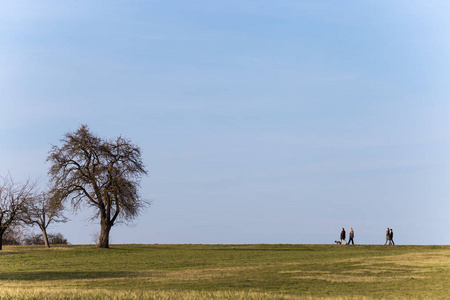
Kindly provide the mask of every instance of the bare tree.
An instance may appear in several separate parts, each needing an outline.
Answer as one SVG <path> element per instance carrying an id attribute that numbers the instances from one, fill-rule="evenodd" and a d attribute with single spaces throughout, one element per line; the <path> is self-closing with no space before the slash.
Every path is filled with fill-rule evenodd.
<path id="1" fill-rule="evenodd" d="M 92 219 L 100 218 L 101 231 L 98 247 L 103 248 L 109 248 L 109 235 L 112 226 L 121 221 L 127 222 L 132 220 L 149 204 L 141 198 L 138 191 L 142 176 L 148 174 L 142 161 L 140 148 L 121 136 L 113 140 L 102 139 L 92 134 L 87 125 L 83 125 L 75 132 L 68 132 L 61 141 L 62 147 L 53 146 L 47 159 L 51 164 L 49 172 L 53 186 L 53 192 L 58 196 L 53 198 L 62 201 L 70 199 L 73 207 L 77 209 L 84 205 L 94 207 L 96 212 Z"/>
<path id="2" fill-rule="evenodd" d="M 0 250 L 2 249 L 3 239 L 3 235 L 7 229 L 20 223 L 28 201 L 36 185 L 28 180 L 23 184 L 15 184 L 10 175 L 1 178 L 0 193 Z"/>
<path id="3" fill-rule="evenodd" d="M 67 222 L 67 218 L 63 216 L 63 207 L 61 203 L 56 201 L 52 201 L 51 194 L 48 192 L 42 192 L 29 198 L 23 215 L 22 220 L 25 224 L 39 227 L 42 233 L 45 247 L 50 248 L 49 240 L 47 232 L 47 229 L 51 223 Z"/>

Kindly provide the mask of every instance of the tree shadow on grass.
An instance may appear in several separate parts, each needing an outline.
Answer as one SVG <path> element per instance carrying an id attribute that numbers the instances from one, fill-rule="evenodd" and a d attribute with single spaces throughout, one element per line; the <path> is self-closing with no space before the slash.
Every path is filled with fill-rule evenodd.
<path id="1" fill-rule="evenodd" d="M 0 274 L 0 281 L 13 281 L 17 280 L 32 281 L 73 280 L 82 279 L 107 279 L 122 278 L 126 277 L 130 278 L 139 276 L 137 274 L 130 272 L 103 272 L 99 271 L 91 272 L 63 272 L 41 271 L 35 272 L 5 272 Z"/>
<path id="2" fill-rule="evenodd" d="M 17 256 L 18 255 L 23 255 L 23 252 L 13 251 L 1 251 L 0 253 L 0 257 L 4 256 L 13 255 Z"/>
<path id="3" fill-rule="evenodd" d="M 260 248 L 254 247 L 256 248 L 212 248 L 214 249 L 208 248 L 204 248 L 192 249 L 190 250 L 213 251 L 248 251 L 252 252 L 256 251 L 273 252 L 281 251 L 282 252 L 286 252 L 290 251 L 295 252 L 305 252 L 318 251 L 314 249 L 304 248 L 306 249 L 292 248 Z"/>

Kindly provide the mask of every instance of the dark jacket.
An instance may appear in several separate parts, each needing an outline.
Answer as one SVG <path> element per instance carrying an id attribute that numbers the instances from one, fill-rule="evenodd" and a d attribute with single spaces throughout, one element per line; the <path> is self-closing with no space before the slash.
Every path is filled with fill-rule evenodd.
<path id="1" fill-rule="evenodd" d="M 345 230 L 342 230 L 340 235 L 340 239 L 345 239 L 346 238 L 346 234 Z"/>

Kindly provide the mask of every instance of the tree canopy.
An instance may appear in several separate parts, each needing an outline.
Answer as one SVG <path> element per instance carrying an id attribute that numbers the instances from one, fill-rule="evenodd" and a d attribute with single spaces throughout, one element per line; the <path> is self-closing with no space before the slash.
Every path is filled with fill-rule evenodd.
<path id="1" fill-rule="evenodd" d="M 142 160 L 140 148 L 121 136 L 114 139 L 105 139 L 95 136 L 89 129 L 87 125 L 81 125 L 77 131 L 67 133 L 61 141 L 62 146 L 53 146 L 49 153 L 47 160 L 51 163 L 49 174 L 51 181 L 55 204 L 69 200 L 72 206 L 77 209 L 85 205 L 94 207 L 96 212 L 93 218 L 99 218 L 101 227 L 99 247 L 104 248 L 109 248 L 109 236 L 111 227 L 119 222 L 128 222 L 137 217 L 149 203 L 142 199 L 139 193 L 141 177 L 148 174 Z"/>
<path id="2" fill-rule="evenodd" d="M 52 201 L 52 195 L 45 191 L 43 191 L 31 197 L 27 203 L 22 217 L 22 221 L 27 225 L 36 226 L 41 230 L 44 244 L 48 249 L 50 246 L 49 238 L 48 236 L 47 229 L 51 223 L 55 223 L 66 222 L 67 218 L 63 214 L 63 207 L 60 202 L 56 202 Z"/>
<path id="3" fill-rule="evenodd" d="M 14 182 L 10 175 L 0 178 L 0 249 L 1 251 L 2 247 L 3 235 L 7 230 L 21 222 L 23 216 L 26 210 L 28 202 L 33 195 L 33 191 L 35 188 L 35 183 L 30 182 L 29 180 L 22 184 L 18 184 Z"/>

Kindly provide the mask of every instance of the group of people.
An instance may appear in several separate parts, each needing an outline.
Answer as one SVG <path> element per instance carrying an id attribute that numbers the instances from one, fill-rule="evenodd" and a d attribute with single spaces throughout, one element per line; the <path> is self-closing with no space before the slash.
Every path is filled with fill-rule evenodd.
<path id="1" fill-rule="evenodd" d="M 386 240 L 384 245 L 395 245 L 393 238 L 393 229 L 387 228 L 386 233 Z"/>
<path id="2" fill-rule="evenodd" d="M 346 232 L 344 228 L 342 228 L 340 235 L 340 239 L 339 241 L 335 241 L 336 244 L 342 244 L 343 241 L 347 245 L 351 244 L 350 243 L 354 244 L 354 232 L 353 228 L 350 228 L 349 235 L 349 239 L 347 244 L 346 237 Z M 393 229 L 387 228 L 386 233 L 386 241 L 384 245 L 395 245 L 393 238 Z"/>
<path id="3" fill-rule="evenodd" d="M 353 228 L 350 228 L 349 235 L 349 240 L 347 244 L 346 237 L 346 233 L 344 228 L 343 227 L 340 236 L 340 241 L 334 241 L 338 244 L 342 244 L 342 241 L 344 241 L 346 245 L 349 245 L 350 243 L 354 244 L 354 233 Z"/>

